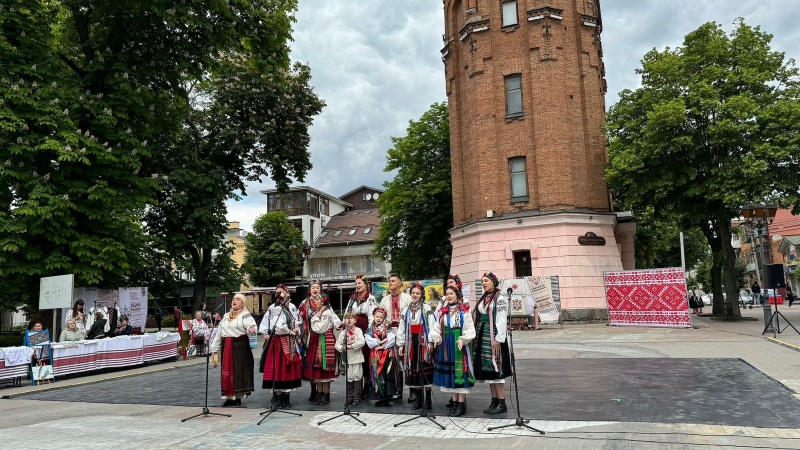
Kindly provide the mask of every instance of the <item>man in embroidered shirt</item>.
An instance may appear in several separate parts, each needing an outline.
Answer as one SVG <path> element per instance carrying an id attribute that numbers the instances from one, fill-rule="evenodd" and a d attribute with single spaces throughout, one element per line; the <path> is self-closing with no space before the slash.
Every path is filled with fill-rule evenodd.
<path id="1" fill-rule="evenodd" d="M 393 334 L 397 336 L 398 328 L 402 313 L 410 304 L 412 300 L 410 295 L 403 291 L 402 279 L 399 274 L 392 274 L 389 278 L 389 294 L 383 297 L 379 306 L 387 311 L 387 316 L 386 321 L 389 322 Z M 402 399 L 402 381 L 403 377 L 401 375 L 398 382 L 398 390 L 401 394 L 393 399 Z"/>

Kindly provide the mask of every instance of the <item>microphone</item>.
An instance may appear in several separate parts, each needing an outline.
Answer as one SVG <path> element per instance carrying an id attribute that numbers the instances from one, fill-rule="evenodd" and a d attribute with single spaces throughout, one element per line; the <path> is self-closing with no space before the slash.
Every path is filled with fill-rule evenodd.
<path id="1" fill-rule="evenodd" d="M 511 296 L 513 292 L 513 288 L 509 287 L 507 290 L 507 295 Z"/>

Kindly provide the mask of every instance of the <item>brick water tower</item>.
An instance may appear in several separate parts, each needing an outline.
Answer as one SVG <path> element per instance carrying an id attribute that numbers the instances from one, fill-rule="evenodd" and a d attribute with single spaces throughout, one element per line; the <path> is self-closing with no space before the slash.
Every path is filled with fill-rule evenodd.
<path id="1" fill-rule="evenodd" d="M 484 271 L 493 270 L 499 277 L 532 276 L 558 276 L 564 319 L 602 319 L 606 308 L 602 273 L 633 268 L 634 223 L 628 214 L 614 214 L 604 175 L 607 153 L 603 131 L 606 88 L 601 37 L 602 25 L 599 0 L 444 0 L 445 26 L 443 56 L 450 113 L 452 173 L 455 228 L 450 232 L 453 246 L 451 272 L 460 274 L 463 281 L 476 281 Z"/>

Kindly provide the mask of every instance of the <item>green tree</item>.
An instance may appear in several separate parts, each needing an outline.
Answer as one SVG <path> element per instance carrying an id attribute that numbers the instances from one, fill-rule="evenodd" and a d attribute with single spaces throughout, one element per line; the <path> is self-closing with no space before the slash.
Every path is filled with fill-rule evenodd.
<path id="1" fill-rule="evenodd" d="M 735 253 L 731 243 L 731 219 L 738 216 L 741 205 L 760 200 L 776 200 L 797 206 L 800 163 L 800 92 L 797 69 L 792 60 L 786 61 L 783 54 L 770 49 L 771 35 L 738 20 L 730 37 L 715 23 L 707 23 L 687 35 L 681 48 L 649 51 L 642 61 L 640 89 L 622 91 L 619 102 L 608 113 L 609 162 L 605 176 L 614 195 L 626 204 L 653 208 L 654 217 L 675 216 L 682 227 L 699 226 L 711 247 L 713 257 L 712 282 L 714 289 L 714 313 L 722 313 L 722 267 L 727 267 L 724 288 L 729 299 L 738 296 L 735 274 Z M 735 315 L 739 316 L 738 302 L 732 301 Z"/>
<path id="2" fill-rule="evenodd" d="M 681 267 L 680 232 L 684 230 L 684 249 L 687 271 L 692 270 L 708 251 L 708 244 L 700 229 L 695 227 L 682 230 L 680 224 L 670 217 L 655 218 L 651 206 L 640 210 L 635 210 L 633 215 L 637 218 L 636 241 L 636 265 L 637 269 Z M 623 205 L 620 209 L 627 209 Z"/>
<path id="3" fill-rule="evenodd" d="M 452 248 L 448 230 L 453 226 L 453 215 L 450 157 L 449 110 L 447 103 L 436 103 L 416 121 L 409 121 L 406 137 L 392 137 L 394 147 L 388 150 L 386 172 L 397 170 L 397 174 L 392 181 L 384 183 L 386 190 L 377 202 L 382 220 L 380 231 L 375 243 L 375 254 L 391 262 L 393 269 L 407 278 L 418 279 L 445 274 L 449 268 L 443 257 L 450 255 Z"/>
<path id="4" fill-rule="evenodd" d="M 211 0 L 187 2 L 172 0 L 160 2 L 81 0 L 54 2 L 42 0 L 9 0 L 0 5 L 0 191 L 0 276 L 17 278 L 74 273 L 78 285 L 102 285 L 132 272 L 141 261 L 142 220 L 148 206 L 157 203 L 158 182 L 152 176 L 154 162 L 174 151 L 173 143 L 184 134 L 185 119 L 191 107 L 187 89 L 208 74 L 216 74 L 224 56 L 249 49 L 277 49 L 283 18 L 274 12 L 295 1 L 249 0 L 226 2 Z M 277 61 L 288 61 L 288 48 L 268 56 Z"/>
<path id="5" fill-rule="evenodd" d="M 296 228 L 283 212 L 270 212 L 257 218 L 253 226 L 253 232 L 245 236 L 246 248 L 245 262 L 242 266 L 243 271 L 249 276 L 249 283 L 253 286 L 270 286 L 295 275 L 296 270 L 302 263 L 302 254 L 300 250 L 304 244 L 301 231 Z M 291 248 L 293 244 L 298 250 L 296 255 L 292 255 Z"/>

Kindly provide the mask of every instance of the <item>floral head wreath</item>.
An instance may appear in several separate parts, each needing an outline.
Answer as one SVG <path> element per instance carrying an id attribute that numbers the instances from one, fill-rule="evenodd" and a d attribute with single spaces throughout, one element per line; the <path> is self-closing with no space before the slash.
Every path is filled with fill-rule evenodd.
<path id="1" fill-rule="evenodd" d="M 288 293 L 288 287 L 286 285 L 282 284 L 278 284 L 276 287 L 276 292 L 279 289 L 283 289 L 284 291 Z"/>
<path id="2" fill-rule="evenodd" d="M 322 282 L 319 280 L 312 280 L 309 284 L 309 288 L 314 285 L 318 285 L 322 290 Z"/>
<path id="3" fill-rule="evenodd" d="M 450 279 L 454 280 L 459 290 L 461 290 L 463 286 L 462 283 L 462 282 L 459 276 L 455 274 L 450 274 L 446 279 L 446 280 L 450 280 Z"/>
<path id="4" fill-rule="evenodd" d="M 488 272 L 483 274 L 483 277 L 489 278 L 492 282 L 496 289 L 499 285 L 499 281 L 496 275 L 492 272 Z"/>
<path id="5" fill-rule="evenodd" d="M 355 277 L 355 280 L 362 280 L 366 287 L 366 291 L 369 292 L 370 290 L 370 286 L 365 275 L 361 274 L 360 274 Z"/>
<path id="6" fill-rule="evenodd" d="M 378 307 L 373 311 L 373 315 L 379 313 L 383 314 L 384 318 L 387 317 L 387 310 L 381 307 Z"/>
<path id="7" fill-rule="evenodd" d="M 419 289 L 422 295 L 421 300 L 425 300 L 425 290 L 421 284 L 416 282 L 410 285 L 409 290 L 409 294 L 414 288 Z"/>
<path id="8" fill-rule="evenodd" d="M 445 288 L 445 293 L 449 288 L 449 290 L 453 290 L 459 300 L 463 298 L 463 294 L 461 290 L 459 288 L 451 287 L 453 286 L 449 286 Z"/>

